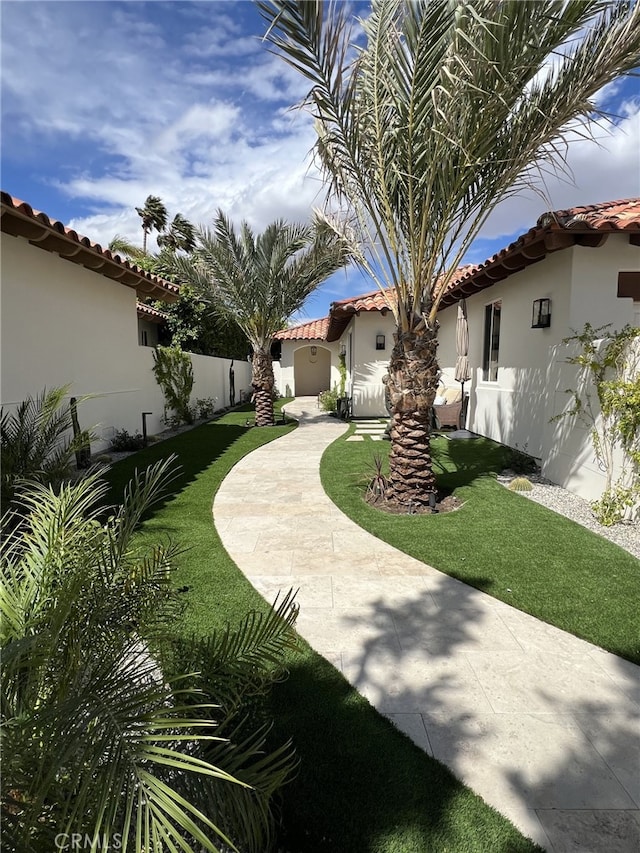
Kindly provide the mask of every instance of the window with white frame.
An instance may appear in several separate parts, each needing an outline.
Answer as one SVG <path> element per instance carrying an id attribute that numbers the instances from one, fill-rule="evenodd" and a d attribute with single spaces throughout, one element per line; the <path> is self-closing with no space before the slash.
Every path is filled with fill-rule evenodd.
<path id="1" fill-rule="evenodd" d="M 498 378 L 498 368 L 500 333 L 501 312 L 502 304 L 500 300 L 485 306 L 485 323 L 484 338 L 483 361 L 483 380 L 495 382 Z"/>

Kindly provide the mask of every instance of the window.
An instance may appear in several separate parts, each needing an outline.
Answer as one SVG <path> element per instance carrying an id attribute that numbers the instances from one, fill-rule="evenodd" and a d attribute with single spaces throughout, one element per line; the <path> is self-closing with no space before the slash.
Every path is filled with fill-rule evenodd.
<path id="1" fill-rule="evenodd" d="M 498 364 L 501 314 L 501 301 L 497 301 L 485 307 L 485 325 L 483 359 L 483 380 L 496 382 L 498 378 Z"/>
<path id="2" fill-rule="evenodd" d="M 147 331 L 143 329 L 141 331 L 141 345 L 144 346 L 148 346 L 148 338 Z"/>

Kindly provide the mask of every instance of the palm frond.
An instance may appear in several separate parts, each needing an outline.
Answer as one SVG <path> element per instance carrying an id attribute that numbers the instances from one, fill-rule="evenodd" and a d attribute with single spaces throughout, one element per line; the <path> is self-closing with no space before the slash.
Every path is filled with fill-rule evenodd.
<path id="1" fill-rule="evenodd" d="M 562 168 L 562 144 L 575 130 L 590 135 L 590 120 L 597 112 L 593 99 L 601 88 L 640 63 L 640 6 L 627 0 L 519 3 L 483 1 L 463 3 L 374 0 L 370 17 L 362 23 L 367 44 L 355 52 L 347 5 L 311 0 L 275 0 L 258 4 L 269 26 L 266 37 L 276 52 L 311 83 L 306 100 L 317 119 L 319 134 L 316 150 L 326 174 L 330 197 L 347 206 L 347 213 L 358 229 L 365 269 L 381 270 L 380 287 L 395 287 L 397 297 L 396 320 L 401 328 L 413 326 L 425 315 L 432 324 L 450 277 L 491 211 L 506 196 L 529 186 L 538 168 Z"/>
<path id="2" fill-rule="evenodd" d="M 176 547 L 155 545 L 145 553 L 133 545 L 132 534 L 142 515 L 171 479 L 170 459 L 133 478 L 122 507 L 105 520 L 102 504 L 106 488 L 95 471 L 76 484 L 66 484 L 58 492 L 37 483 L 22 488 L 20 496 L 27 510 L 23 523 L 0 543 L 0 615 L 2 619 L 2 721 L 5 753 L 12 756 L 5 766 L 6 834 L 19 850 L 53 849 L 59 832 L 79 832 L 110 839 L 120 834 L 124 849 L 135 849 L 140 837 L 154 850 L 216 850 L 217 838 L 235 850 L 216 813 L 205 813 L 188 799 L 187 777 L 192 776 L 203 790 L 212 784 L 245 788 L 251 783 L 235 779 L 229 771 L 207 760 L 206 746 L 225 737 L 216 730 L 218 707 L 195 685 L 184 686 L 185 680 L 169 681 L 140 632 L 142 625 L 151 637 L 164 616 L 176 613 L 177 597 L 170 583 Z"/>

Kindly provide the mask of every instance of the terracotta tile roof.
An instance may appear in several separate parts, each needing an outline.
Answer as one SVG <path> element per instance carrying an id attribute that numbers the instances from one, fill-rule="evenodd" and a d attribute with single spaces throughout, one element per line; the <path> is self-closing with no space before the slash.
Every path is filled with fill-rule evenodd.
<path id="1" fill-rule="evenodd" d="M 390 310 L 390 301 L 395 299 L 394 293 L 390 290 L 384 292 L 379 289 L 368 293 L 359 295 L 342 300 L 331 302 L 331 310 L 336 312 L 347 311 L 351 313 L 356 313 L 362 311 L 386 311 Z"/>
<path id="2" fill-rule="evenodd" d="M 441 303 L 442 308 L 455 304 L 459 299 L 484 289 L 533 263 L 543 260 L 550 253 L 576 245 L 595 247 L 603 245 L 610 233 L 628 233 L 630 242 L 635 245 L 640 245 L 640 198 L 631 198 L 544 213 L 538 220 L 535 226 L 481 264 L 463 267 L 458 270 Z"/>
<path id="3" fill-rule="evenodd" d="M 551 227 L 569 229 L 584 228 L 598 230 L 640 231 L 640 198 L 631 198 L 572 208 L 543 214 L 538 220 L 537 228 Z"/>
<path id="4" fill-rule="evenodd" d="M 172 302 L 178 298 L 179 292 L 178 286 L 160 277 L 147 272 L 136 265 L 105 249 L 56 220 L 51 220 L 45 213 L 35 210 L 27 203 L 11 196 L 5 192 L 1 192 L 1 230 L 10 235 L 25 238 L 34 246 L 57 254 L 63 258 L 135 289 L 139 297 L 150 296 L 155 299 Z"/>
<path id="5" fill-rule="evenodd" d="M 326 317 L 321 319 L 315 320 L 287 329 L 279 331 L 274 337 L 279 340 L 325 340 L 330 318 Z"/>
<path id="6" fill-rule="evenodd" d="M 384 316 L 390 309 L 390 302 L 396 298 L 392 290 L 384 291 L 377 289 L 367 293 L 332 302 L 330 307 L 329 322 L 327 333 L 327 342 L 336 341 L 341 337 L 353 317 L 363 311 L 367 312 L 380 311 Z"/>
<path id="7" fill-rule="evenodd" d="M 161 324 L 168 320 L 169 315 L 166 313 L 151 306 L 137 301 L 137 314 L 139 318 L 143 318 L 150 322 Z"/>

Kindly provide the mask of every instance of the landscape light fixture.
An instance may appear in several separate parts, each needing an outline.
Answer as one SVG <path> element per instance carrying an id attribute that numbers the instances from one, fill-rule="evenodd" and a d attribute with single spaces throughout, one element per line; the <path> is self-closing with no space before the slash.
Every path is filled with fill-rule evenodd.
<path id="1" fill-rule="evenodd" d="M 533 301 L 532 323 L 531 328 L 548 328 L 551 324 L 551 300 L 548 298 L 541 298 Z"/>
<path id="2" fill-rule="evenodd" d="M 376 350 L 385 350 L 385 335 L 383 334 L 377 334 L 376 337 Z"/>

